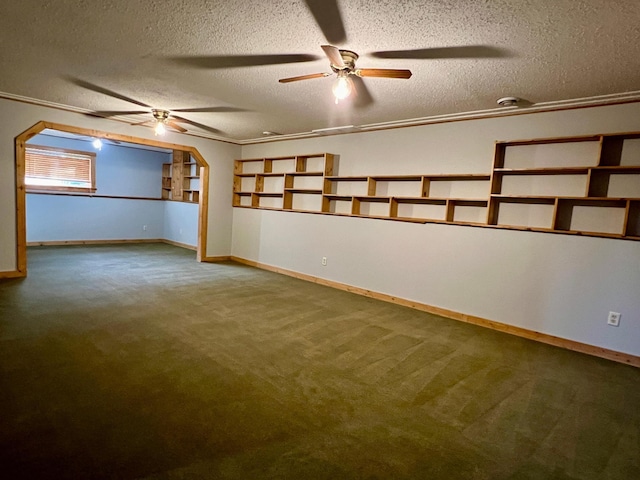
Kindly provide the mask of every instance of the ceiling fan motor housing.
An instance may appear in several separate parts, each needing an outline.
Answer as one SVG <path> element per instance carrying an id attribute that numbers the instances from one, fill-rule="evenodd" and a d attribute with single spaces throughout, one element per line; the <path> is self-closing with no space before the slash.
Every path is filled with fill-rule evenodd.
<path id="1" fill-rule="evenodd" d="M 166 110 L 160 109 L 152 109 L 152 112 L 153 116 L 157 121 L 162 122 L 166 121 L 169 117 L 170 112 Z"/>
<path id="2" fill-rule="evenodd" d="M 344 66 L 337 66 L 331 63 L 331 68 L 336 73 L 341 70 L 345 70 L 349 72 L 353 71 L 355 68 L 355 61 L 359 58 L 358 54 L 352 51 L 348 50 L 339 50 L 341 56 L 343 60 Z"/>

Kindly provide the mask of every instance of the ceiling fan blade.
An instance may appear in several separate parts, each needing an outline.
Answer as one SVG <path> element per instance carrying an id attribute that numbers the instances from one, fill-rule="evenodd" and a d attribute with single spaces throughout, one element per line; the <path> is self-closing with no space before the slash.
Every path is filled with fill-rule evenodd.
<path id="1" fill-rule="evenodd" d="M 171 120 L 167 120 L 166 123 L 166 125 L 181 133 L 183 133 L 187 132 L 187 129 L 184 128 L 173 121 Z"/>
<path id="2" fill-rule="evenodd" d="M 178 116 L 173 115 L 172 118 L 176 121 L 187 123 L 193 126 L 197 127 L 201 129 L 219 135 L 224 133 L 220 130 L 191 120 Z M 177 128 L 183 128 L 177 125 L 176 125 Z"/>
<path id="3" fill-rule="evenodd" d="M 151 113 L 148 111 L 139 110 L 137 111 L 99 111 L 91 112 L 90 115 L 94 115 L 102 117 L 109 117 L 121 115 L 133 115 L 146 114 Z"/>
<path id="4" fill-rule="evenodd" d="M 356 69 L 354 73 L 360 77 L 371 77 L 386 78 L 409 79 L 412 75 L 411 70 L 399 69 Z"/>
<path id="5" fill-rule="evenodd" d="M 354 106 L 361 108 L 366 107 L 374 103 L 374 100 L 371 94 L 362 78 L 355 75 L 349 77 L 354 84 L 355 90 L 356 95 L 353 102 Z"/>
<path id="6" fill-rule="evenodd" d="M 334 46 L 330 45 L 322 45 L 321 47 L 328 58 L 331 64 L 337 67 L 344 67 L 345 65 L 342 57 L 338 48 Z"/>
<path id="7" fill-rule="evenodd" d="M 196 113 L 201 112 L 244 112 L 248 110 L 232 107 L 203 107 L 201 108 L 174 109 L 171 109 L 171 112 Z"/>
<path id="8" fill-rule="evenodd" d="M 244 67 L 308 62 L 320 59 L 317 55 L 305 54 L 275 54 L 273 55 L 236 55 L 206 56 L 172 57 L 173 61 L 193 67 L 208 69 L 225 68 Z"/>
<path id="9" fill-rule="evenodd" d="M 278 81 L 281 83 L 287 83 L 297 81 L 317 78 L 326 77 L 332 75 L 331 73 L 325 73 L 319 73 L 300 76 L 292 77 L 281 79 Z"/>
<path id="10" fill-rule="evenodd" d="M 498 58 L 512 56 L 508 50 L 486 45 L 470 45 L 468 46 L 446 47 L 429 48 L 408 50 L 400 50 L 371 52 L 370 55 L 377 58 L 416 59 L 444 59 L 467 58 Z"/>
<path id="11" fill-rule="evenodd" d="M 142 122 L 132 123 L 129 125 L 135 126 L 139 126 L 148 124 L 153 123 L 155 123 L 155 120 L 150 119 Z"/>
<path id="12" fill-rule="evenodd" d="M 305 0 L 305 1 L 310 12 L 313 16 L 328 42 L 335 43 L 344 43 L 346 40 L 346 34 L 339 7 L 336 0 Z"/>
<path id="13" fill-rule="evenodd" d="M 83 80 L 72 77 L 67 77 L 72 83 L 80 87 L 115 98 L 147 108 L 151 109 L 152 107 L 144 103 L 113 91 L 99 86 Z"/>

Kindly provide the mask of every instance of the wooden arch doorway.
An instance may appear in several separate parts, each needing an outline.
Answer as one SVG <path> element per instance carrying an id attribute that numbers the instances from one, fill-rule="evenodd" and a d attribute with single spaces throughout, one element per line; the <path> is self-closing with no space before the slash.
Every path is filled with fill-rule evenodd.
<path id="1" fill-rule="evenodd" d="M 15 139 L 16 210 L 16 242 L 17 276 L 27 276 L 27 246 L 26 221 L 25 153 L 25 149 L 28 140 L 46 129 L 53 130 L 79 135 L 118 141 L 135 144 L 187 152 L 194 157 L 200 166 L 200 193 L 198 201 L 198 225 L 196 254 L 198 262 L 206 258 L 209 180 L 209 165 L 195 147 L 135 137 L 49 122 L 40 121 L 20 134 Z"/>

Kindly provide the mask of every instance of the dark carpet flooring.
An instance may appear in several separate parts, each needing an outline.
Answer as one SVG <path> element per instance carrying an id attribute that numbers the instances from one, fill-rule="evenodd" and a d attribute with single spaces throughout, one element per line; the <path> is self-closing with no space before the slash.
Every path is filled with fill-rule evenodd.
<path id="1" fill-rule="evenodd" d="M 29 249 L 29 278 L 0 282 L 0 477 L 10 479 L 518 479 L 640 479 L 640 369 L 599 359 L 237 264 L 198 264 L 194 252 L 166 245 L 47 247 Z"/>

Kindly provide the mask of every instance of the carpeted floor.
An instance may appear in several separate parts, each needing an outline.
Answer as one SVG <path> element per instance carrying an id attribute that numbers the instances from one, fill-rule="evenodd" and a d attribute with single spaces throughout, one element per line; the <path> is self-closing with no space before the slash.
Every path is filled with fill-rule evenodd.
<path id="1" fill-rule="evenodd" d="M 29 249 L 29 278 L 0 282 L 0 476 L 10 479 L 428 479 L 640 479 L 640 370 L 233 263 L 197 264 L 194 252 L 165 245 L 129 246 L 47 247 Z"/>

